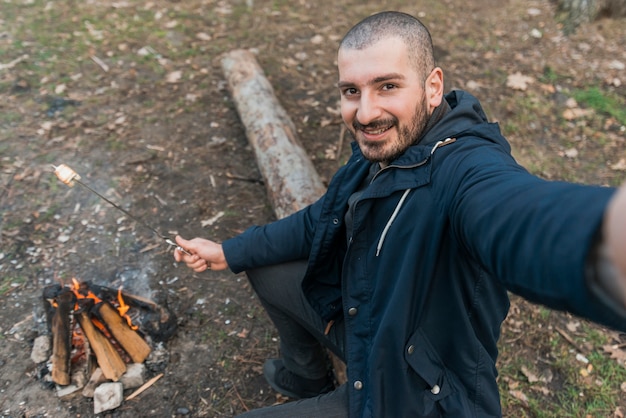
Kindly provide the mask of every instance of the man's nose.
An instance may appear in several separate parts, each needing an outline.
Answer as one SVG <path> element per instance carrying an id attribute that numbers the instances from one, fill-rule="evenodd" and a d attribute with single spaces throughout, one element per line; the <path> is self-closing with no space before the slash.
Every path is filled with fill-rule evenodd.
<path id="1" fill-rule="evenodd" d="M 379 119 L 382 113 L 382 110 L 376 98 L 369 95 L 362 95 L 361 99 L 359 103 L 359 108 L 357 109 L 356 118 L 359 123 L 363 125 L 367 125 L 376 120 Z"/>

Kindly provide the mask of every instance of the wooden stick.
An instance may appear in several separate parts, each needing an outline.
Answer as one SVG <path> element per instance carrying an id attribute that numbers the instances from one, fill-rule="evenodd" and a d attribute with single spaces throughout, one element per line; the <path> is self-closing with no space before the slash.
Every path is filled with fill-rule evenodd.
<path id="1" fill-rule="evenodd" d="M 104 72 L 108 72 L 109 70 L 109 66 L 105 63 L 101 59 L 94 55 L 90 57 L 97 65 L 101 67 L 101 68 Z"/>
<path id="2" fill-rule="evenodd" d="M 97 315 L 105 324 L 115 339 L 131 358 L 136 363 L 143 363 L 151 351 L 150 347 L 142 337 L 137 332 L 130 328 L 127 323 L 111 305 L 106 302 L 102 302 L 94 306 L 93 310 Z"/>
<path id="3" fill-rule="evenodd" d="M 161 373 L 160 374 L 152 378 L 147 382 L 145 383 L 125 399 L 126 401 L 130 400 L 134 398 L 143 392 L 148 388 L 151 386 L 165 374 Z"/>
<path id="4" fill-rule="evenodd" d="M 563 330 L 558 327 L 555 327 L 555 330 L 571 345 L 576 349 L 579 353 L 584 354 L 587 352 L 580 346 Z"/>
<path id="5" fill-rule="evenodd" d="M 335 159 L 341 163 L 340 159 L 344 141 L 346 131 L 346 127 L 345 124 L 341 124 L 337 149 L 335 156 Z"/>
<path id="6" fill-rule="evenodd" d="M 93 351 L 96 357 L 97 362 L 103 373 L 106 378 L 114 381 L 118 381 L 120 377 L 126 372 L 126 366 L 123 360 L 112 344 L 93 324 L 88 313 L 84 311 L 77 315 L 77 319 L 83 331 L 89 342 L 90 347 Z"/>

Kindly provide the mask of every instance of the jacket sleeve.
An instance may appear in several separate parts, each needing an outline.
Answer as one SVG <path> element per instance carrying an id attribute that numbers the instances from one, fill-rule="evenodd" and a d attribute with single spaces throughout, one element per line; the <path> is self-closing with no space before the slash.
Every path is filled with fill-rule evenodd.
<path id="1" fill-rule="evenodd" d="M 307 259 L 310 253 L 312 241 L 324 196 L 322 196 L 317 202 L 287 217 L 263 226 L 252 226 L 241 234 L 225 241 L 222 244 L 226 259 L 230 269 L 235 273 L 241 272 L 250 269 L 294 260 Z"/>
<path id="2" fill-rule="evenodd" d="M 449 175 L 446 186 L 452 230 L 468 253 L 488 272 L 513 292 L 534 302 L 543 304 L 554 309 L 564 310 L 614 328 L 626 330 L 624 311 L 615 309 L 591 288 L 586 271 L 595 237 L 602 223 L 605 209 L 614 192 L 612 188 L 543 180 L 530 174 L 516 163 L 510 155 L 494 143 L 472 148 L 466 144 L 458 145 L 445 165 L 455 173 Z"/>

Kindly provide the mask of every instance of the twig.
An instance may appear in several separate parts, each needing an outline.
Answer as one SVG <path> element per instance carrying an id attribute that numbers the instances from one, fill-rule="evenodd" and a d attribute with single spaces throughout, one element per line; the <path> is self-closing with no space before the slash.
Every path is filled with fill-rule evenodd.
<path id="1" fill-rule="evenodd" d="M 140 387 L 125 399 L 127 401 L 133 399 L 151 386 L 165 374 L 161 373 L 160 374 L 154 377 Z"/>
<path id="2" fill-rule="evenodd" d="M 341 124 L 340 132 L 339 137 L 335 159 L 339 161 L 340 161 L 341 151 L 342 151 L 346 128 L 345 124 Z"/>
<path id="3" fill-rule="evenodd" d="M 243 400 L 238 391 L 234 383 L 233 384 L 233 388 L 236 395 L 245 411 L 249 411 L 249 409 Z"/>
<path id="4" fill-rule="evenodd" d="M 229 173 L 225 173 L 224 176 L 228 178 L 233 180 L 244 181 L 253 183 L 264 184 L 264 181 L 259 179 L 249 178 L 234 175 Z"/>
<path id="5" fill-rule="evenodd" d="M 555 327 L 556 331 L 569 343 L 578 351 L 582 354 L 586 353 L 585 352 L 570 336 L 558 327 Z"/>
<path id="6" fill-rule="evenodd" d="M 6 64 L 1 64 L 0 62 L 0 70 L 10 69 L 14 67 L 19 63 L 29 58 L 29 56 L 25 54 L 13 60 Z"/>
<path id="7" fill-rule="evenodd" d="M 106 63 L 96 56 L 95 55 L 90 57 L 95 63 L 101 67 L 104 72 L 108 72 L 109 71 L 109 67 Z"/>

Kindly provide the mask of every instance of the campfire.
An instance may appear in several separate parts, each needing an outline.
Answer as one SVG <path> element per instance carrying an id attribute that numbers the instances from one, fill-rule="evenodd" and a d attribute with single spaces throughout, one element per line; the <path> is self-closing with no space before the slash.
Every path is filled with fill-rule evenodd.
<path id="1" fill-rule="evenodd" d="M 70 285 L 55 284 L 44 288 L 43 298 L 49 332 L 52 337 L 52 354 L 50 358 L 51 378 L 58 387 L 79 386 L 73 379 L 76 370 L 82 370 L 86 376 L 92 376 L 96 370 L 103 375 L 105 381 L 114 382 L 120 381 L 130 366 L 144 363 L 151 353 L 153 343 L 165 341 L 175 333 L 177 324 L 175 316 L 164 307 L 151 300 L 122 291 L 73 279 Z"/>
<path id="2" fill-rule="evenodd" d="M 122 403 L 123 390 L 140 386 L 128 399 L 135 396 L 157 380 L 162 374 L 154 377 L 143 385 L 136 385 L 137 380 L 143 380 L 143 364 L 153 351 L 152 343 L 166 341 L 174 334 L 177 324 L 175 316 L 163 306 L 151 300 L 115 289 L 73 279 L 71 284 L 56 284 L 44 288 L 43 297 L 49 334 L 53 337 L 41 336 L 35 342 L 31 358 L 39 364 L 48 361 L 52 383 L 57 384 L 57 393 L 60 397 L 69 395 L 84 387 L 83 396 L 93 396 L 95 413 L 116 408 Z M 65 164 L 53 166 L 55 175 L 65 184 L 71 187 L 77 184 L 100 198 L 153 232 L 165 243 L 182 252 L 190 253 L 177 245 L 172 238 L 162 234 L 159 230 L 133 215 L 81 181 L 81 176 Z M 127 378 L 128 374 L 141 375 L 138 379 Z M 88 384 L 84 384 L 85 376 L 90 376 Z M 48 360 L 50 342 L 52 354 Z M 93 390 L 90 389 L 101 382 L 105 381 Z M 107 390 L 97 391 L 107 385 Z"/>

